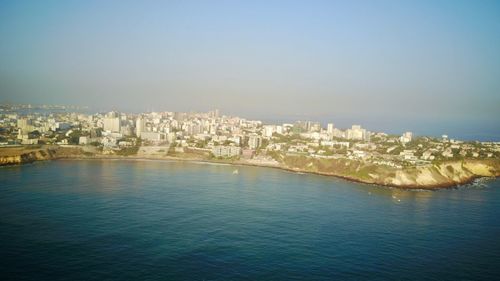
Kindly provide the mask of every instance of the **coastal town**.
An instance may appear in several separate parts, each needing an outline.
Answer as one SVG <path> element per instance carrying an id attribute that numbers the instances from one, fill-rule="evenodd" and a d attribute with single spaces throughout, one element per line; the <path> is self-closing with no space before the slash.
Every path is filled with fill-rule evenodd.
<path id="1" fill-rule="evenodd" d="M 0 144 L 3 149 L 15 147 L 53 147 L 78 148 L 84 157 L 103 156 L 157 158 L 164 157 L 240 163 L 265 166 L 283 166 L 293 170 L 331 171 L 337 174 L 339 165 L 348 166 L 347 171 L 339 175 L 347 177 L 361 173 L 374 179 L 379 177 L 374 169 L 382 167 L 394 171 L 415 167 L 429 167 L 444 162 L 470 160 L 491 160 L 496 163 L 500 156 L 500 142 L 461 141 L 444 135 L 440 137 L 416 136 L 411 132 L 403 132 L 399 135 L 392 135 L 382 132 L 372 132 L 357 124 L 345 129 L 336 127 L 334 123 L 323 124 L 313 121 L 298 121 L 293 123 L 273 124 L 266 124 L 260 121 L 225 115 L 217 110 L 202 113 L 196 112 L 153 112 L 134 114 L 113 111 L 93 114 L 77 113 L 82 108 L 58 106 L 2 105 L 0 109 Z M 332 163 L 331 167 L 323 167 Z"/>

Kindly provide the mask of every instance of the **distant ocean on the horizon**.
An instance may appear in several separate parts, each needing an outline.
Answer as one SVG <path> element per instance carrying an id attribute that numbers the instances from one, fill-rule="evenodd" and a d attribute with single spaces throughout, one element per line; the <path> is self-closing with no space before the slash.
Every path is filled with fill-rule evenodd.
<path id="1" fill-rule="evenodd" d="M 163 161 L 62 160 L 0 168 L 0 276 L 2 280 L 422 280 L 498 280 L 500 259 L 500 179 L 490 180 L 456 189 L 436 191 L 408 191 L 348 182 L 337 178 L 293 173 L 275 169 Z"/>
<path id="2" fill-rule="evenodd" d="M 261 120 L 266 124 L 273 124 L 292 123 L 299 120 L 307 120 L 315 122 L 320 122 L 324 128 L 327 123 L 334 123 L 337 128 L 344 129 L 350 128 L 354 124 L 358 124 L 370 131 L 375 132 L 382 132 L 390 134 L 400 135 L 407 131 L 411 131 L 417 136 L 426 136 L 439 138 L 445 134 L 454 139 L 468 141 L 500 141 L 500 128 L 498 125 L 498 120 L 468 120 L 465 115 L 464 119 L 453 119 L 449 120 L 426 118 L 421 117 L 412 119 L 400 117 L 396 118 L 383 117 L 379 118 L 356 116 L 326 116 L 320 115 L 316 116 L 300 115 L 295 116 L 282 116 L 278 118 L 270 116 Z"/>

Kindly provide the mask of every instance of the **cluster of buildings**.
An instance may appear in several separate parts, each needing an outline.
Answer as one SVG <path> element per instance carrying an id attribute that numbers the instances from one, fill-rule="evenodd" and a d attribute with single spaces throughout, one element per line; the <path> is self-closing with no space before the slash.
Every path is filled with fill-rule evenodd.
<path id="1" fill-rule="evenodd" d="M 359 125 L 354 125 L 345 130 L 338 128 L 332 123 L 328 123 L 324 129 L 319 122 L 305 121 L 280 124 L 264 124 L 260 121 L 231 116 L 221 115 L 218 110 L 202 113 L 192 112 L 154 112 L 139 114 L 130 114 L 115 112 L 88 114 L 62 111 L 50 112 L 19 112 L 15 109 L 2 107 L 0 113 L 0 145 L 28 145 L 45 144 L 99 146 L 105 151 L 114 151 L 133 146 L 175 146 L 177 151 L 193 150 L 209 153 L 216 158 L 250 158 L 258 156 L 279 157 L 298 155 L 319 158 L 342 158 L 393 166 L 429 164 L 432 160 L 459 157 L 498 157 L 500 145 L 496 143 L 464 142 L 452 140 L 445 136 L 441 139 L 422 137 L 415 139 L 412 132 L 406 132 L 399 136 L 393 136 L 383 133 L 369 131 Z"/>

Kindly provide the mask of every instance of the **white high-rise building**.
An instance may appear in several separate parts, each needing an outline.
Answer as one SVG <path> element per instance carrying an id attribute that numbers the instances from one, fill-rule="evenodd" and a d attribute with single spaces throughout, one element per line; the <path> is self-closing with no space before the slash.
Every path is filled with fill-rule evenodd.
<path id="1" fill-rule="evenodd" d="M 241 153 L 241 148 L 236 146 L 215 146 L 214 148 L 213 146 L 212 153 L 213 153 L 215 157 L 232 157 L 239 156 Z"/>
<path id="2" fill-rule="evenodd" d="M 120 119 L 117 114 L 116 112 L 111 112 L 107 114 L 103 120 L 103 128 L 105 131 L 114 132 L 120 132 Z"/>
<path id="3" fill-rule="evenodd" d="M 119 118 L 104 118 L 103 123 L 103 128 L 105 131 L 116 132 L 120 132 L 120 122 Z"/>
<path id="4" fill-rule="evenodd" d="M 278 125 L 277 127 L 276 125 L 276 132 L 279 134 L 283 134 L 284 132 L 283 126 Z"/>
<path id="5" fill-rule="evenodd" d="M 144 130 L 145 132 L 145 121 L 142 116 L 139 116 L 136 120 L 136 125 L 135 132 L 137 137 L 141 137 L 141 134 Z"/>
<path id="6" fill-rule="evenodd" d="M 17 127 L 23 131 L 24 133 L 28 133 L 28 132 L 32 131 L 33 125 L 32 127 L 32 122 L 30 119 L 26 118 L 21 118 L 17 120 Z"/>
<path id="7" fill-rule="evenodd" d="M 332 123 L 328 123 L 327 126 L 327 133 L 329 134 L 333 134 L 334 126 L 334 124 Z"/>
<path id="8" fill-rule="evenodd" d="M 265 137 L 272 137 L 273 133 L 276 132 L 276 126 L 274 125 L 266 125 L 263 127 L 264 131 L 263 129 L 264 133 L 263 131 Z"/>
<path id="9" fill-rule="evenodd" d="M 352 128 L 347 130 L 346 131 L 346 138 L 352 140 L 369 140 L 369 133 L 359 125 L 352 125 Z"/>
<path id="10" fill-rule="evenodd" d="M 255 135 L 250 135 L 249 138 L 248 144 L 251 150 L 252 149 L 256 149 L 261 146 L 262 140 L 261 136 Z"/>

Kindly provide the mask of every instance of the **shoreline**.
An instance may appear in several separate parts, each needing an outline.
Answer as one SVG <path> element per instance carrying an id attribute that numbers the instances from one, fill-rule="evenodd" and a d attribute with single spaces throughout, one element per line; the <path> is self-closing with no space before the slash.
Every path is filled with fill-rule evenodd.
<path id="1" fill-rule="evenodd" d="M 376 182 L 371 182 L 356 178 L 347 176 L 324 172 L 316 171 L 310 171 L 298 168 L 294 168 L 278 165 L 270 165 L 244 162 L 240 160 L 232 161 L 199 159 L 193 158 L 184 158 L 172 156 L 151 157 L 139 156 L 129 156 L 105 155 L 91 156 L 68 155 L 64 156 L 51 157 L 44 159 L 29 159 L 32 161 L 8 164 L 3 164 L 2 166 L 22 165 L 35 162 L 50 160 L 70 160 L 74 161 L 87 160 L 110 160 L 141 161 L 161 161 L 184 162 L 207 164 L 213 164 L 233 166 L 246 166 L 278 169 L 283 171 L 331 177 L 334 177 L 345 181 L 382 187 L 402 189 L 403 190 L 426 190 L 433 191 L 443 189 L 454 189 L 464 185 L 470 184 L 479 178 L 498 178 L 498 175 L 489 177 L 488 176 L 472 175 L 466 179 L 456 182 L 446 182 L 429 185 L 422 185 L 402 184 L 398 185 L 394 184 L 387 184 Z"/>

